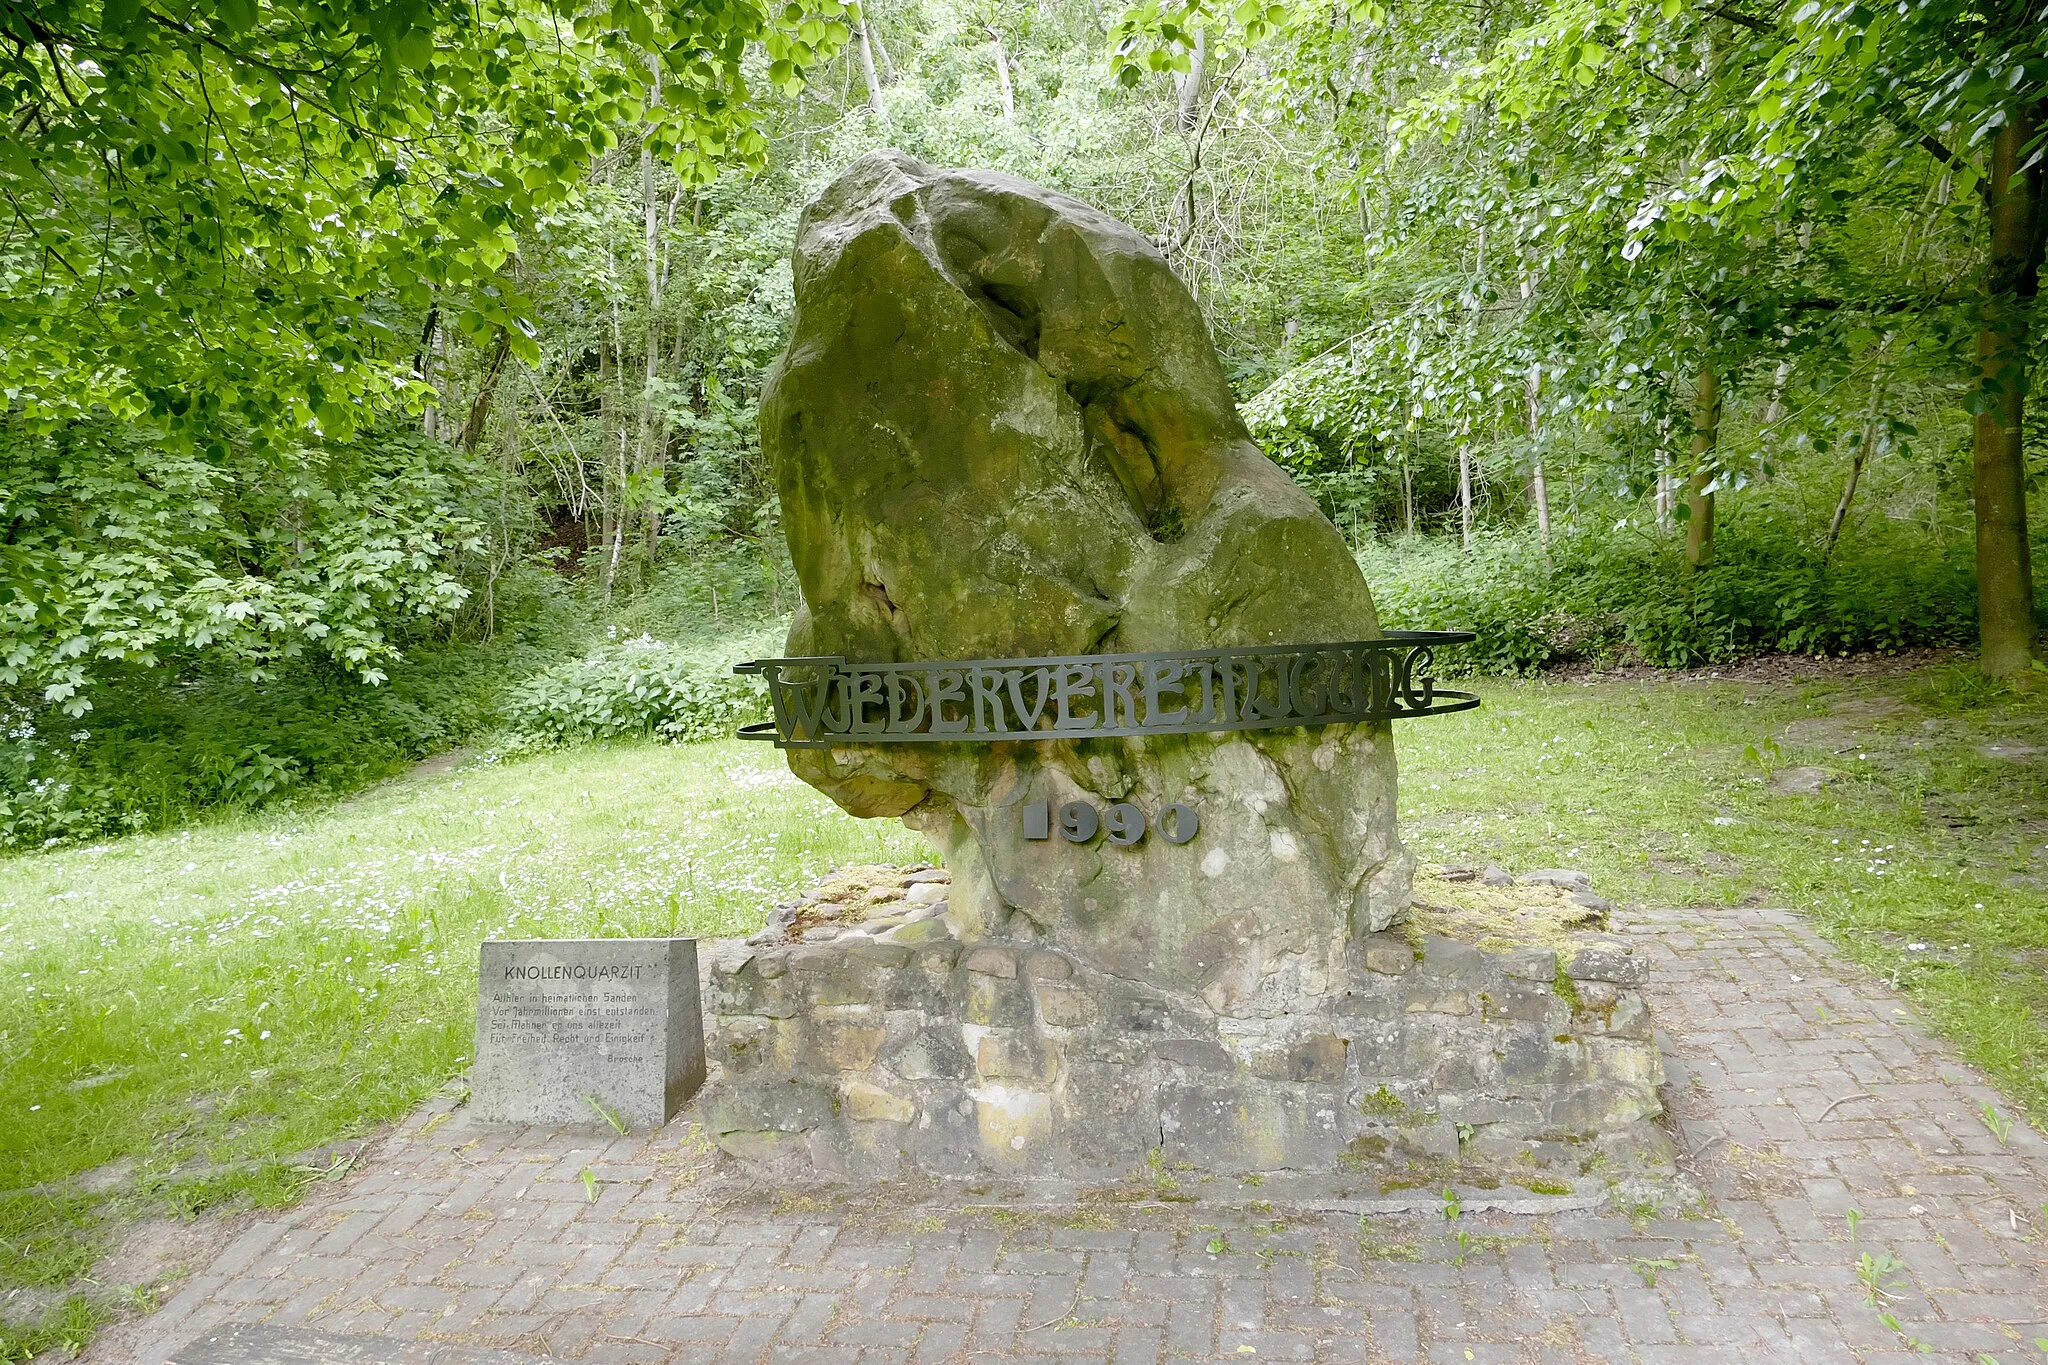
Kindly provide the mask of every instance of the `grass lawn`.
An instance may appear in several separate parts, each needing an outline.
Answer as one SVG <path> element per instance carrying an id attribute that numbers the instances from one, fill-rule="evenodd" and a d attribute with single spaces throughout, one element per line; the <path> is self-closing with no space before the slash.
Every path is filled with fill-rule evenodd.
<path id="1" fill-rule="evenodd" d="M 84 1280 L 124 1221 L 220 1205 L 287 1202 L 315 1174 L 300 1155 L 399 1114 L 464 1069 L 472 1037 L 477 942 L 490 936 L 749 933 L 773 902 L 835 862 L 912 860 L 929 850 L 894 822 L 854 822 L 787 775 L 774 751 L 727 741 L 681 748 L 642 744 L 580 750 L 390 784 L 338 805 L 0 861 L 0 1192 L 0 1315 L 51 1312 L 34 1334 L 0 1329 L 0 1354 L 84 1336 L 122 1288 Z M 1802 910 L 1854 956 L 1897 980 L 2037 1122 L 2048 1108 L 2048 697 L 1990 693 L 1953 665 L 1894 671 L 1836 669 L 1802 680 L 1667 678 L 1480 683 L 1482 710 L 1401 727 L 1404 833 L 1423 860 L 1580 867 L 1616 902 L 1714 905 L 1757 899 Z M 1817 794 L 1779 794 L 1793 766 L 1823 769 Z"/>
<path id="2" fill-rule="evenodd" d="M 790 776 L 772 747 L 729 741 L 678 748 L 649 744 L 585 749 L 389 784 L 337 805 L 0 861 L 0 1192 L 0 1305 L 12 1290 L 28 1290 L 0 1312 L 34 1331 L 0 1329 L 0 1360 L 87 1334 L 98 1299 L 49 1308 L 89 1272 L 108 1235 L 127 1219 L 224 1203 L 286 1203 L 313 1174 L 298 1155 L 402 1113 L 465 1068 L 473 1032 L 478 942 L 489 936 L 729 935 L 758 929 L 768 907 L 836 863 L 928 858 L 924 842 L 894 822 L 854 820 Z"/>
<path id="3" fill-rule="evenodd" d="M 1600 892 L 1618 903 L 1712 906 L 1751 903 L 1796 908 L 1846 952 L 1911 995 L 2036 1124 L 2048 1127 L 2048 693 L 1998 692 L 1961 665 L 1840 664 L 1785 681 L 1785 665 L 1770 660 L 1752 676 L 1481 683 L 1486 706 L 1446 722 L 1419 722 L 1401 732 L 1402 814 L 1408 843 L 1424 862 L 1497 862 L 1515 872 L 1551 865 L 1588 871 Z M 1825 783 L 1813 794 L 1785 793 L 1802 775 Z"/>

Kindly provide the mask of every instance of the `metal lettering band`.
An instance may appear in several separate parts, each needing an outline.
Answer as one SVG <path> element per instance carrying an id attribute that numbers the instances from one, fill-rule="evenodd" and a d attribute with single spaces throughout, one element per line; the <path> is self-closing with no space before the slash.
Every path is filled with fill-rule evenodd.
<path id="1" fill-rule="evenodd" d="M 996 660 L 853 664 L 836 657 L 763 659 L 737 665 L 735 671 L 765 677 L 775 720 L 741 728 L 740 738 L 770 740 L 784 748 L 821 748 L 848 744 L 1072 740 L 1099 737 L 1227 731 L 1389 720 L 1465 710 L 1480 704 L 1475 694 L 1437 689 L 1430 673 L 1434 646 L 1472 641 L 1472 633 L 1397 631 L 1371 641 L 1176 652 Z"/>

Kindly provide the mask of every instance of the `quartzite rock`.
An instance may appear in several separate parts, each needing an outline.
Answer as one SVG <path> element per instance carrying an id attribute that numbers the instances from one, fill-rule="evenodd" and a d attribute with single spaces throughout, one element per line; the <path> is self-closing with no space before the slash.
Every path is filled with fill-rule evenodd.
<path id="1" fill-rule="evenodd" d="M 1248 437 L 1194 300 L 1144 236 L 1080 203 L 1002 173 L 936 169 L 887 151 L 861 158 L 805 211 L 796 244 L 794 336 L 765 388 L 761 425 L 805 602 L 790 633 L 788 653 L 867 662 L 1028 657 L 1358 640 L 1379 634 L 1367 587 L 1335 528 Z M 1118 975 L 1198 994 L 1218 1015 L 1271 1017 L 1338 989 L 1348 941 L 1396 922 L 1406 907 L 1412 863 L 1395 836 L 1395 758 L 1384 724 L 1249 733 L 974 745 L 916 744 L 791 752 L 792 768 L 855 815 L 903 817 L 943 846 L 954 879 L 947 919 L 962 939 L 1040 938 Z M 1185 846 L 1150 837 L 1132 849 L 1021 840 L 1016 812 L 1027 801 L 1200 805 L 1201 834 Z"/>

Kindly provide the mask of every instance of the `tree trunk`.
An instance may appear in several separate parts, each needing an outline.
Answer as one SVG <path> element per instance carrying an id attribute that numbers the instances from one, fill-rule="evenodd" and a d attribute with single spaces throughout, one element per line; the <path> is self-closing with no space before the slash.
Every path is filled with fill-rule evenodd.
<path id="1" fill-rule="evenodd" d="M 866 26 L 869 21 L 864 18 L 864 30 L 872 42 L 875 54 L 880 59 L 881 73 L 886 84 L 895 84 L 898 79 L 898 72 L 892 56 L 880 31 Z M 868 12 L 864 8 L 864 15 Z"/>
<path id="2" fill-rule="evenodd" d="M 629 490 L 630 467 L 629 414 L 635 411 L 626 386 L 626 358 L 629 353 L 624 336 L 619 299 L 615 294 L 609 308 L 616 416 L 613 425 L 614 447 L 606 451 L 605 480 L 608 487 L 607 507 L 612 510 L 611 527 L 602 577 L 603 599 L 608 603 L 614 586 L 621 548 L 632 517 Z M 615 275 L 617 263 L 609 247 L 607 251 L 608 276 Z"/>
<path id="3" fill-rule="evenodd" d="M 1471 452 L 1469 438 L 1469 421 L 1460 426 L 1458 450 L 1459 466 L 1459 493 L 1463 549 L 1469 551 L 1473 545 L 1473 498 Z"/>
<path id="4" fill-rule="evenodd" d="M 1675 482 L 1672 470 L 1672 458 L 1670 446 L 1671 420 L 1668 413 L 1659 418 L 1657 425 L 1655 508 L 1655 525 L 1660 532 L 1670 532 L 1674 523 L 1674 504 Z"/>
<path id="5" fill-rule="evenodd" d="M 509 332 L 500 326 L 486 361 L 486 370 L 459 437 L 459 442 L 465 453 L 474 454 L 479 446 L 488 421 L 497 385 L 509 354 Z"/>
<path id="6" fill-rule="evenodd" d="M 881 86 L 877 74 L 873 48 L 871 44 L 867 24 L 863 23 L 858 28 L 860 60 L 867 91 L 867 104 L 877 121 L 885 131 L 893 127 L 882 101 Z"/>
<path id="7" fill-rule="evenodd" d="M 1404 446 L 1401 470 L 1402 474 L 1405 532 L 1410 537 L 1415 536 L 1415 508 L 1412 477 L 1412 468 L 1407 452 Z"/>
<path id="8" fill-rule="evenodd" d="M 429 308 L 414 359 L 413 370 L 416 378 L 430 385 L 438 385 L 434 362 L 439 340 L 439 310 L 437 304 Z M 439 413 L 437 404 L 429 401 L 422 414 L 422 434 L 429 439 L 437 438 Z"/>
<path id="9" fill-rule="evenodd" d="M 532 509 L 525 484 L 518 478 L 523 465 L 523 432 L 518 404 L 513 403 L 504 426 L 504 440 L 500 442 L 496 487 L 495 523 L 488 541 L 490 550 L 486 568 L 483 598 L 483 639 L 487 642 L 495 637 L 495 588 L 502 575 L 520 556 L 520 547 L 527 542 L 527 537 L 516 532 L 512 512 L 514 482 L 520 483 L 519 505 L 523 511 Z M 476 415 L 476 405 L 472 405 L 472 421 Z M 495 373 L 490 387 L 495 388 Z"/>
<path id="10" fill-rule="evenodd" d="M 435 389 L 435 396 L 427 405 L 423 414 L 423 434 L 430 439 L 442 439 L 444 435 L 443 410 L 445 406 L 448 345 L 446 328 L 438 328 L 429 341 L 426 356 L 426 370 L 423 378 Z"/>
<path id="11" fill-rule="evenodd" d="M 620 492 L 612 475 L 613 455 L 620 415 L 614 387 L 615 356 L 611 340 L 603 339 L 599 347 L 599 448 L 597 452 L 600 484 L 599 491 L 600 532 L 597 543 L 602 550 L 614 541 L 620 513 Z M 601 573 L 605 595 L 609 596 L 610 578 L 608 568 Z"/>
<path id="12" fill-rule="evenodd" d="M 1791 359 L 1781 360 L 1774 370 L 1772 394 L 1763 416 L 1764 427 L 1774 427 L 1785 419 L 1786 411 L 1784 400 L 1784 392 L 1789 380 L 1793 367 Z"/>
<path id="13" fill-rule="evenodd" d="M 1003 119 L 1007 123 L 1015 123 L 1015 100 L 1010 74 L 1008 53 L 1001 33 L 991 26 L 988 31 L 991 38 Z"/>
<path id="14" fill-rule="evenodd" d="M 1551 539 L 1551 525 L 1545 472 L 1541 454 L 1538 450 L 1533 456 L 1532 492 L 1537 516 L 1541 543 L 1547 552 Z M 1528 432 L 1533 450 L 1541 434 L 1540 386 L 1541 380 L 1541 363 L 1532 363 L 1526 382 Z"/>
<path id="15" fill-rule="evenodd" d="M 1868 454 L 1874 431 L 1874 423 L 1866 423 L 1859 440 L 1843 490 L 1831 520 L 1823 548 L 1822 563 L 1824 568 L 1830 559 L 1853 501 Z"/>
<path id="16" fill-rule="evenodd" d="M 643 209 L 643 253 L 648 298 L 645 331 L 643 388 L 640 402 L 639 463 L 647 495 L 646 546 L 650 565 L 659 533 L 661 496 L 665 490 L 665 437 L 653 397 L 660 372 L 661 338 L 661 309 L 664 287 L 660 245 L 661 214 L 656 189 L 655 165 L 650 149 L 643 143 L 641 158 Z M 654 99 L 660 101 L 659 68 L 655 74 Z"/>
<path id="17" fill-rule="evenodd" d="M 1822 566 L 1829 561 L 1847 517 L 1860 481 L 1860 475 L 1874 446 L 1883 410 L 1887 377 L 1884 355 L 1895 333 L 1887 332 L 1880 343 L 1865 420 L 1859 432 L 1858 441 L 1844 488 L 1832 517 L 1823 548 Z"/>
<path id="18" fill-rule="evenodd" d="M 1176 113 L 1178 126 L 1183 133 L 1192 134 L 1197 128 L 1206 75 L 1207 57 L 1206 30 L 1197 30 L 1188 72 L 1177 75 L 1177 100 Z"/>
<path id="19" fill-rule="evenodd" d="M 1685 544 L 1685 563 L 1690 570 L 1711 566 L 1714 556 L 1714 495 L 1710 488 L 1715 476 L 1710 464 L 1718 441 L 1718 430 L 1722 409 L 1717 375 L 1709 360 L 1701 365 L 1695 396 L 1691 449 L 1693 469 L 1686 483 L 1687 522 Z"/>
<path id="20" fill-rule="evenodd" d="M 2012 678 L 2024 675 L 2031 666 L 2035 632 L 2035 608 L 2025 504 L 2025 463 L 2021 432 L 2027 376 L 2028 310 L 2036 293 L 2042 246 L 2040 227 L 2041 172 L 2038 166 L 2021 170 L 2021 158 L 2034 134 L 2033 110 L 2023 110 L 1996 133 L 1985 192 L 1990 215 L 1991 237 L 1986 296 L 1977 345 L 1981 383 L 1974 429 L 1974 492 L 1982 670 L 1991 677 Z"/>

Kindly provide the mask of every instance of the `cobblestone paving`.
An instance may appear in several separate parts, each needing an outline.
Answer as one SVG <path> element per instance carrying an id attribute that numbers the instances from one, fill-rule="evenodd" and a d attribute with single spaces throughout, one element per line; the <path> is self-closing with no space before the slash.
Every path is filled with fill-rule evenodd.
<path id="1" fill-rule="evenodd" d="M 595 1362 L 809 1362 L 1301 1360 L 1336 1361 L 2043 1361 L 2048 1311 L 2048 1142 L 2017 1124 L 2002 1144 L 1981 1114 L 1998 1096 L 1882 986 L 1845 965 L 1789 912 L 1745 909 L 1640 913 L 1621 926 L 1655 962 L 1651 989 L 1670 1064 L 1669 1104 L 1688 1175 L 1706 1197 L 1698 1217 L 1668 1218 L 1613 1207 L 1533 1216 L 1468 1209 L 1453 1225 L 1435 1209 L 1376 1217 L 1255 1203 L 1262 1191 L 1223 1181 L 1195 1189 L 1196 1202 L 1080 1200 L 1029 1207 L 1001 1184 L 975 1194 L 898 1187 L 853 1197 L 753 1185 L 724 1170 L 693 1127 L 681 1121 L 650 1137 L 472 1129 L 460 1115 L 423 1111 L 382 1143 L 339 1196 L 252 1228 L 143 1327 L 140 1358 L 156 1365 L 207 1333 L 238 1323 Z M 1889 1297 L 1873 1307 L 1857 1269 L 1863 1253 L 1903 1263 L 1881 1279 Z"/>

